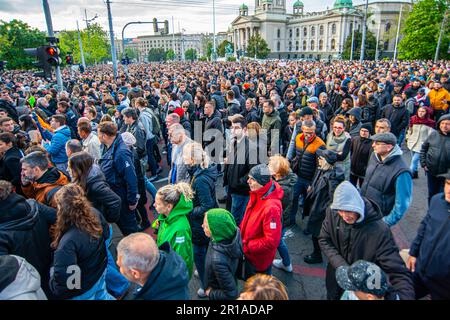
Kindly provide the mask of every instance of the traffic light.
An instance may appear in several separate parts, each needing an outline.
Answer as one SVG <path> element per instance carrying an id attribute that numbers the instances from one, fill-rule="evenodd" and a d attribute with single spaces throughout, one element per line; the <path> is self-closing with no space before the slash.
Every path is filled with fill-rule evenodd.
<path id="1" fill-rule="evenodd" d="M 157 18 L 153 18 L 153 28 L 155 33 L 157 33 L 159 30 L 158 25 Z"/>
<path id="2" fill-rule="evenodd" d="M 165 20 L 164 23 L 164 34 L 167 34 L 165 35 L 169 34 L 169 24 L 168 20 Z"/>
<path id="3" fill-rule="evenodd" d="M 49 46 L 45 46 L 46 60 L 49 65 L 53 67 L 55 67 L 61 64 L 61 59 L 59 56 L 60 52 L 59 48 L 55 45 L 47 45 Z"/>
<path id="4" fill-rule="evenodd" d="M 69 65 L 73 65 L 73 56 L 71 54 L 67 54 L 65 58 L 66 64 Z"/>
<path id="5" fill-rule="evenodd" d="M 35 76 L 43 77 L 48 79 L 52 77 L 52 67 L 56 67 L 56 66 L 60 65 L 61 61 L 59 54 L 60 53 L 59 48 L 55 45 L 47 45 L 35 48 L 30 48 L 24 49 L 25 53 L 31 56 L 33 56 L 38 60 L 34 64 L 34 66 L 44 71 L 42 72 L 35 73 Z"/>

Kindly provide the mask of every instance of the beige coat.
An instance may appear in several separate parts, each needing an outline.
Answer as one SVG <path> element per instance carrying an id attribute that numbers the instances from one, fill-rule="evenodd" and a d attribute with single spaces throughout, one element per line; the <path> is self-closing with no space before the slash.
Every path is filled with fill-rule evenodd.
<path id="1" fill-rule="evenodd" d="M 414 152 L 420 153 L 421 148 L 423 143 L 432 132 L 436 130 L 426 125 L 422 124 L 415 124 L 410 128 L 408 129 L 406 137 L 408 149 Z"/>

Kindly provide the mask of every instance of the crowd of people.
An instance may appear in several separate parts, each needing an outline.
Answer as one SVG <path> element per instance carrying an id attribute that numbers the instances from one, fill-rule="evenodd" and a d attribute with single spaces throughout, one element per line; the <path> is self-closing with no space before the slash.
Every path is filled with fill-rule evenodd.
<path id="1" fill-rule="evenodd" d="M 0 299 L 44 299 L 111 300 L 127 298 L 142 300 L 192 299 L 188 286 L 194 276 L 199 279 L 198 297 L 213 300 L 289 299 L 285 285 L 271 274 L 273 267 L 288 273 L 294 272 L 285 235 L 300 219 L 309 218 L 303 233 L 311 238 L 313 251 L 302 258 L 307 265 L 327 263 L 325 284 L 328 299 L 360 300 L 444 299 L 450 299 L 450 94 L 450 62 L 364 62 L 246 61 L 214 63 L 210 62 L 131 64 L 114 80 L 111 65 L 89 66 L 83 74 L 63 69 L 64 89 L 27 71 L 6 71 L 1 74 L 0 95 Z M 419 178 L 419 166 L 425 171 L 427 186 L 428 207 L 406 259 L 402 259 L 391 229 L 403 219 L 412 202 L 413 180 Z M 117 245 L 117 256 L 112 242 L 115 223 L 123 237 Z M 238 280 L 246 281 L 243 289 Z"/>

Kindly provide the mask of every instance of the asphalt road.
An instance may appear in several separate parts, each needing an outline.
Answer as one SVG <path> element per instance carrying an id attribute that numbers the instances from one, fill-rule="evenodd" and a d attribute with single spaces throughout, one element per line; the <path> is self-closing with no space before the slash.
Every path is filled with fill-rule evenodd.
<path id="1" fill-rule="evenodd" d="M 307 220 L 302 220 L 300 212 L 297 216 L 297 225 L 290 228 L 287 234 L 286 240 L 293 266 L 293 273 L 288 273 L 273 267 L 273 274 L 286 285 L 290 299 L 301 300 L 326 300 L 325 278 L 326 258 L 322 264 L 308 265 L 303 260 L 304 256 L 312 252 L 313 248 L 310 236 L 303 235 L 303 230 L 306 226 Z M 400 222 L 391 229 L 399 249 L 408 249 L 410 244 L 414 239 L 420 223 L 425 215 L 428 207 L 427 200 L 427 183 L 424 171 L 420 168 L 419 179 L 413 180 L 413 200 L 408 211 Z M 200 285 L 199 279 L 193 276 L 189 285 L 191 299 L 198 300 L 197 291 Z M 224 195 L 222 177 L 219 177 L 216 186 L 216 191 L 218 199 Z M 120 232 L 115 225 L 113 243 L 117 244 L 121 237 Z M 409 152 L 404 150 L 404 158 L 409 165 L 410 157 Z M 168 173 L 166 164 L 164 162 L 164 170 L 160 177 L 167 177 Z M 154 184 L 158 188 L 166 184 L 166 180 Z M 243 281 L 239 281 L 240 289 L 243 285 Z"/>

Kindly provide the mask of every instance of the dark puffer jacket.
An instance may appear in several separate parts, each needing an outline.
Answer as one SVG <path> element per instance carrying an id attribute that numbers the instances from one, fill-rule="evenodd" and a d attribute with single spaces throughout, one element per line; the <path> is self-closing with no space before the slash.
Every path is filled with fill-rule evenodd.
<path id="1" fill-rule="evenodd" d="M 210 242 L 206 258 L 206 269 L 205 267 L 206 286 L 211 288 L 209 296 L 209 300 L 233 300 L 237 298 L 239 294 L 237 283 L 235 276 L 239 261 L 243 255 L 243 250 L 241 237 L 238 227 L 236 234 L 233 240 L 227 243 L 226 241 L 218 242 Z"/>
<path id="2" fill-rule="evenodd" d="M 23 156 L 22 152 L 18 147 L 13 147 L 5 152 L 4 156 L 0 160 L 0 180 L 5 180 L 11 182 L 15 188 L 16 192 L 22 193 L 21 184 L 21 167 L 20 160 Z"/>
<path id="3" fill-rule="evenodd" d="M 304 216 L 309 216 L 307 227 L 307 229 L 313 236 L 317 237 L 319 236 L 323 221 L 325 219 L 326 211 L 332 201 L 335 190 L 340 183 L 345 180 L 344 170 L 340 167 L 333 167 L 332 169 L 325 171 L 318 169 L 311 185 L 311 188 L 305 199 L 303 212 Z"/>
<path id="4" fill-rule="evenodd" d="M 342 293 L 342 291 L 337 284 L 335 275 L 335 271 L 338 267 L 351 265 L 358 260 L 365 260 L 377 264 L 388 276 L 390 282 L 397 292 L 402 300 L 415 298 L 414 290 L 410 272 L 409 272 L 399 254 L 399 250 L 393 238 L 391 231 L 387 224 L 382 221 L 382 215 L 378 206 L 373 202 L 363 197 L 365 207 L 364 212 L 364 217 L 362 221 L 353 225 L 346 224 L 336 211 L 329 208 L 322 226 L 321 232 L 319 238 L 319 243 L 322 251 L 328 259 L 329 263 L 327 268 L 326 285 L 329 299 L 339 299 Z"/>
<path id="5" fill-rule="evenodd" d="M 380 111 L 379 101 L 373 96 L 372 96 L 367 100 L 367 105 L 361 108 L 361 122 L 364 123 L 374 123 L 378 117 L 378 115 Z"/>
<path id="6" fill-rule="evenodd" d="M 111 189 L 106 181 L 104 174 L 98 166 L 94 164 L 91 169 L 88 175 L 86 186 L 87 192 L 87 197 L 93 206 L 102 213 L 105 219 L 109 223 L 114 223 L 118 221 L 120 217 L 121 203 L 121 198 L 115 193 Z"/>
<path id="7" fill-rule="evenodd" d="M 197 245 L 205 245 L 209 242 L 209 238 L 207 238 L 202 227 L 205 212 L 213 208 L 217 208 L 218 204 L 216 200 L 215 184 L 217 179 L 217 166 L 213 164 L 206 169 L 202 169 L 197 166 L 189 168 L 189 172 L 191 177 L 191 186 L 195 194 L 193 201 L 193 209 L 189 216 L 189 220 L 192 232 L 192 242 Z"/>
<path id="8" fill-rule="evenodd" d="M 410 116 L 409 112 L 404 104 L 398 107 L 391 104 L 386 106 L 383 110 L 382 114 L 382 118 L 387 118 L 391 123 L 391 132 L 398 138 L 403 130 L 406 129 L 409 123 Z"/>
<path id="9" fill-rule="evenodd" d="M 370 156 L 372 152 L 372 140 L 358 136 L 359 137 L 354 137 L 351 141 L 351 174 L 361 178 L 364 178 L 368 164 Z"/>
<path id="10" fill-rule="evenodd" d="M 420 162 L 422 167 L 427 167 L 430 173 L 435 176 L 446 173 L 450 167 L 450 134 L 444 135 L 440 129 L 440 123 L 444 120 L 450 120 L 450 113 L 441 117 L 438 122 L 436 127 L 437 131 L 432 132 L 425 141 L 422 145 L 420 156 Z"/>
<path id="11" fill-rule="evenodd" d="M 282 219 L 283 227 L 289 225 L 289 218 L 293 201 L 293 190 L 296 183 L 298 179 L 297 175 L 290 170 L 289 174 L 277 181 L 280 186 L 284 192 L 284 195 L 281 201 L 283 210 Z"/>
<path id="12" fill-rule="evenodd" d="M 21 196 L 13 193 L 0 203 L 0 255 L 13 254 L 24 258 L 35 267 L 41 277 L 42 288 L 48 296 L 49 291 L 48 284 L 50 267 L 52 260 L 52 256 L 50 247 L 51 239 L 49 229 L 56 221 L 56 210 L 39 203 L 34 200 L 27 200 Z"/>
<path id="13" fill-rule="evenodd" d="M 320 148 L 325 149 L 325 144 L 319 137 L 315 136 L 308 141 L 304 141 L 304 134 L 302 133 L 295 138 L 296 160 L 294 157 L 294 162 L 297 161 L 298 165 L 297 175 L 302 178 L 308 181 L 312 180 L 316 171 L 317 165 L 317 160 L 316 151 Z"/>

